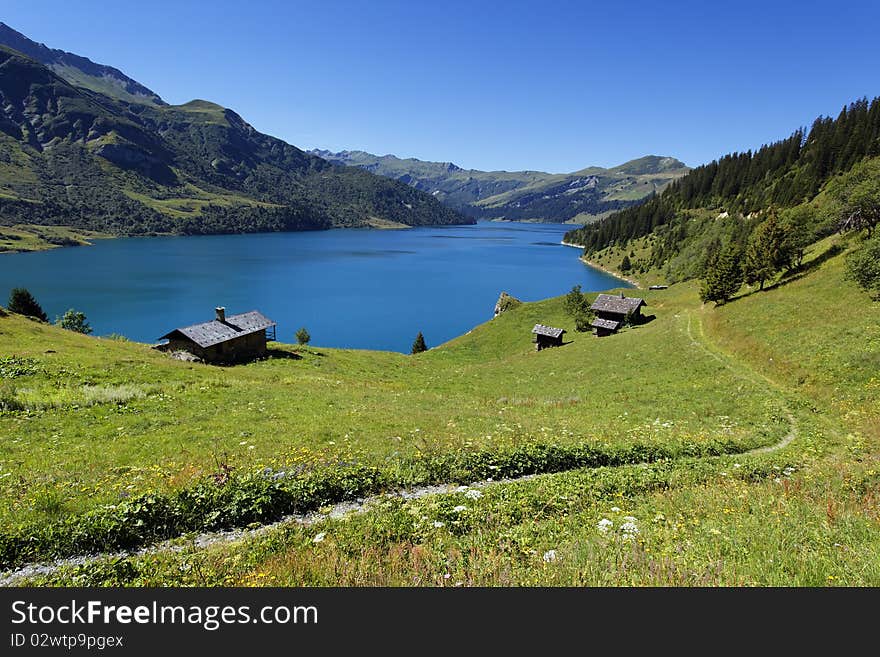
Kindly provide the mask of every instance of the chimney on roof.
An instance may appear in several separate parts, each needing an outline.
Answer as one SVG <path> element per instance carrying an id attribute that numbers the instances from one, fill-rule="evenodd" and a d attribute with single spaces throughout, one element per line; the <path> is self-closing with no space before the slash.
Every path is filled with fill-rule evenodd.
<path id="1" fill-rule="evenodd" d="M 225 322 L 225 307 L 216 307 L 215 310 L 216 316 L 216 320 L 220 322 Z"/>

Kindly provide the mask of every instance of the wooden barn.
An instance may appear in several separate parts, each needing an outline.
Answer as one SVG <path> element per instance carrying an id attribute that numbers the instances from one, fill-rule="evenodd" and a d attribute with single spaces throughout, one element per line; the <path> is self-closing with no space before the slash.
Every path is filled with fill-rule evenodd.
<path id="1" fill-rule="evenodd" d="M 226 316 L 223 306 L 215 309 L 216 317 L 211 321 L 175 329 L 159 339 L 169 341 L 155 347 L 164 351 L 183 351 L 188 352 L 208 363 L 224 363 L 245 361 L 264 355 L 267 350 L 267 341 L 275 339 L 275 323 L 256 310 L 241 314 Z"/>
<path id="2" fill-rule="evenodd" d="M 614 333 L 626 323 L 637 323 L 641 318 L 641 308 L 647 305 L 643 299 L 626 297 L 621 292 L 619 295 L 599 294 L 596 300 L 591 307 L 596 316 L 591 324 L 596 330 L 596 336 L 603 337 Z"/>
<path id="3" fill-rule="evenodd" d="M 540 324 L 536 324 L 532 330 L 535 337 L 534 341 L 536 345 L 536 350 L 540 351 L 545 347 L 560 346 L 563 344 L 563 336 L 566 332 L 564 329 L 551 327 Z"/>

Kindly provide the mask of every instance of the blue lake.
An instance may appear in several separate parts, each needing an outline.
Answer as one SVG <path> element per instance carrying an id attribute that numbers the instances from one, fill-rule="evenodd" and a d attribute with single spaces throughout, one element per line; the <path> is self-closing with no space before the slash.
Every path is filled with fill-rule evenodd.
<path id="1" fill-rule="evenodd" d="M 562 235 L 572 226 L 481 222 L 475 226 L 433 227 L 404 230 L 371 230 L 349 229 L 312 232 L 184 237 L 124 238 L 98 241 L 92 247 L 66 248 L 37 253 L 0 255 L 0 295 L 5 303 L 10 287 L 27 287 L 52 319 L 71 307 L 84 311 L 97 336 L 116 333 L 148 343 L 174 328 L 212 319 L 214 306 L 226 306 L 228 315 L 257 309 L 278 323 L 278 340 L 293 343 L 296 329 L 307 326 L 315 346 L 379 349 L 408 352 L 417 331 L 423 331 L 428 347 L 440 344 L 491 318 L 494 305 L 502 290 L 527 302 L 563 294 L 579 283 L 586 292 L 621 286 L 623 282 L 578 261 L 579 250 L 561 245 Z"/>

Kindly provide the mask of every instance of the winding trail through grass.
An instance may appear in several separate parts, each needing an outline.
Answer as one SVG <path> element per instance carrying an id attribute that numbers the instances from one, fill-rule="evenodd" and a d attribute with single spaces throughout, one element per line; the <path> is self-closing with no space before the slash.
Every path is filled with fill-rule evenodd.
<path id="1" fill-rule="evenodd" d="M 477 481 L 463 487 L 453 484 L 429 485 L 387 492 L 377 495 L 336 503 L 323 513 L 291 514 L 271 523 L 255 528 L 246 528 L 202 533 L 191 538 L 180 537 L 135 550 L 100 553 L 56 560 L 52 562 L 28 564 L 0 575 L 0 586 L 12 586 L 31 577 L 49 575 L 64 567 L 84 565 L 106 559 L 140 556 L 168 551 L 172 552 L 193 549 L 203 550 L 216 545 L 235 542 L 262 535 L 287 524 L 294 523 L 309 526 L 328 520 L 338 519 L 350 513 L 366 513 L 372 504 L 384 498 L 395 497 L 411 500 L 429 496 L 453 493 L 462 488 L 477 488 L 528 481 L 543 474 L 529 474 L 513 478 Z M 687 321 L 684 331 L 693 346 L 717 361 L 739 378 L 752 383 L 757 383 L 773 391 L 789 423 L 789 432 L 775 443 L 741 452 L 744 456 L 771 453 L 787 447 L 798 437 L 798 425 L 795 415 L 778 384 L 711 344 L 705 333 L 702 320 L 696 311 L 686 310 Z M 694 322 L 697 326 L 695 337 Z"/>
<path id="2" fill-rule="evenodd" d="M 737 377 L 752 383 L 756 382 L 769 388 L 774 391 L 789 424 L 789 432 L 775 443 L 756 448 L 743 452 L 744 456 L 769 453 L 783 449 L 799 436 L 797 420 L 779 385 L 766 376 L 735 360 L 715 345 L 709 346 L 710 342 L 706 336 L 702 320 L 698 315 L 696 319 L 700 339 L 695 339 L 692 327 L 695 311 L 687 311 L 687 323 L 686 332 L 689 339 L 693 345 L 726 367 Z M 703 307 L 700 312 L 705 312 Z"/>

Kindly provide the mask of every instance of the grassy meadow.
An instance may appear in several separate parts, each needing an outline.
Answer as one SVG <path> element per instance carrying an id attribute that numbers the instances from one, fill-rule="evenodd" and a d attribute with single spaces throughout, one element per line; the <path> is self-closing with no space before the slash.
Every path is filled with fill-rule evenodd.
<path id="1" fill-rule="evenodd" d="M 559 298 L 522 305 L 446 344 L 419 355 L 274 345 L 272 358 L 242 366 L 218 367 L 173 361 L 141 344 L 82 336 L 7 314 L 0 319 L 0 540 L 10 565 L 79 553 L 71 535 L 99 540 L 106 521 L 114 532 L 129 532 L 120 546 L 141 547 L 143 536 L 177 537 L 178 550 L 102 559 L 31 578 L 33 584 L 232 585 L 876 585 L 880 582 L 880 462 L 880 307 L 844 278 L 843 255 L 817 259 L 829 245 L 820 242 L 807 257 L 817 265 L 761 293 L 747 293 L 723 307 L 700 306 L 694 282 L 645 293 L 654 320 L 604 340 L 576 332 Z M 178 522 L 186 509 L 225 509 L 253 528 L 291 511 L 327 510 L 336 501 L 431 483 L 450 484 L 449 492 L 412 499 L 380 495 L 362 511 L 306 524 L 292 522 L 203 549 L 192 540 L 202 527 L 188 519 L 176 525 L 193 531 L 138 533 L 126 525 Z M 535 352 L 528 333 L 536 321 L 568 329 L 566 346 Z M 296 473 L 285 490 L 262 481 Z M 40 536 L 40 549 L 19 550 L 29 533 Z M 251 512 L 258 496 L 265 497 L 268 511 Z M 159 499 L 164 513 L 141 511 Z M 518 474 L 537 474 L 528 480 L 502 481 Z"/>
<path id="2" fill-rule="evenodd" d="M 93 240 L 110 238 L 110 235 L 93 231 L 72 228 L 64 226 L 49 226 L 20 224 L 12 226 L 0 226 L 0 253 L 7 252 L 22 252 L 41 251 L 66 246 L 86 246 L 91 244 Z"/>

